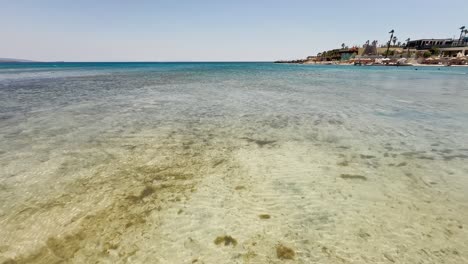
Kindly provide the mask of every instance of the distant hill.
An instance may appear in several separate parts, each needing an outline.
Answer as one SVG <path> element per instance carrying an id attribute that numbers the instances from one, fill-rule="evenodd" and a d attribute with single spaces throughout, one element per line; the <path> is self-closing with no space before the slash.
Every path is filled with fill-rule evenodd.
<path id="1" fill-rule="evenodd" d="M 29 62 L 33 62 L 35 61 L 27 60 L 20 59 L 6 58 L 0 58 L 0 63 L 14 63 Z"/>

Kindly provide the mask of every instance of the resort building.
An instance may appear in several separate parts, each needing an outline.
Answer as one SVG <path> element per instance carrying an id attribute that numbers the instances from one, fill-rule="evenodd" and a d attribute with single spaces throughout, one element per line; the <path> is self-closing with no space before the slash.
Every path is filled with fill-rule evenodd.
<path id="1" fill-rule="evenodd" d="M 452 39 L 421 39 L 417 40 L 408 41 L 407 48 L 421 50 L 428 50 L 434 47 L 451 46 L 453 45 L 454 40 Z"/>
<path id="2" fill-rule="evenodd" d="M 443 39 L 424 39 L 414 40 L 407 43 L 407 48 L 411 49 L 420 50 L 430 50 L 436 48 L 439 50 L 441 56 L 446 57 L 456 57 L 460 53 L 465 56 L 468 55 L 468 37 L 464 37 L 460 39 L 449 39 L 451 38 Z"/>

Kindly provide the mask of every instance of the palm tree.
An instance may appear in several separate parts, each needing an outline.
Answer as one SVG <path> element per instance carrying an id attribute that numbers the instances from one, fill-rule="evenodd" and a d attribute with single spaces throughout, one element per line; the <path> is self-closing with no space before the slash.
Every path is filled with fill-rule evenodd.
<path id="1" fill-rule="evenodd" d="M 342 43 L 341 45 L 342 49 L 344 49 L 346 45 L 344 44 L 346 43 Z"/>
<path id="2" fill-rule="evenodd" d="M 409 43 L 411 39 L 409 37 L 407 40 L 406 38 L 406 43 L 407 41 L 406 45 L 408 53 L 408 59 L 410 56 L 410 52 Z"/>
<path id="3" fill-rule="evenodd" d="M 460 43 L 462 39 L 462 34 L 463 34 L 465 30 L 465 26 L 463 26 L 459 28 L 461 31 L 459 41 L 460 39 Z"/>
<path id="4" fill-rule="evenodd" d="M 389 42 L 388 40 L 387 50 L 385 56 L 386 59 L 388 56 L 390 45 L 391 42 L 393 38 L 394 32 L 393 28 L 389 33 L 390 34 L 391 34 Z"/>
<path id="5" fill-rule="evenodd" d="M 395 35 L 392 40 L 394 47 L 398 39 Z"/>

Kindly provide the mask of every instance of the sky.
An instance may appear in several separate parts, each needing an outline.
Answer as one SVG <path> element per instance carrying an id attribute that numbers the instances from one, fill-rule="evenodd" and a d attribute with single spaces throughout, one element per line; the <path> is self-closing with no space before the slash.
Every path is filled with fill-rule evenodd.
<path id="1" fill-rule="evenodd" d="M 382 44 L 390 38 L 388 32 L 393 28 L 399 40 L 423 38 L 443 38 L 458 37 L 460 32 L 458 28 L 464 25 L 468 27 L 468 6 L 465 0 L 453 0 L 442 2 L 433 0 L 353 1 L 328 0 L 324 1 L 298 0 L 147 0 L 0 0 L 0 57 L 27 59 L 41 61 L 266 61 L 301 58 L 329 49 L 338 48 L 343 43 L 349 46 L 361 45 L 367 40 L 378 40 Z"/>

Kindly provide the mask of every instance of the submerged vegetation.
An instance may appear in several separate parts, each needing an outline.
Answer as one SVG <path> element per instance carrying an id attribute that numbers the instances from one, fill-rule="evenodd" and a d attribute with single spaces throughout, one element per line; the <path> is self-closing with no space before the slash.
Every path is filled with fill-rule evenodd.
<path id="1" fill-rule="evenodd" d="M 227 235 L 223 236 L 221 236 L 217 237 L 214 241 L 215 244 L 218 245 L 224 244 L 224 246 L 228 246 L 232 245 L 233 246 L 237 246 L 238 241 L 231 236 Z"/>
<path id="2" fill-rule="evenodd" d="M 341 174 L 340 177 L 344 179 L 350 179 L 363 180 L 363 181 L 367 180 L 367 177 L 360 175 L 345 174 Z"/>
<path id="3" fill-rule="evenodd" d="M 272 217 L 268 214 L 262 214 L 258 216 L 260 217 L 259 218 L 264 220 L 269 219 Z"/>
<path id="4" fill-rule="evenodd" d="M 278 244 L 276 248 L 276 253 L 278 258 L 281 259 L 286 260 L 290 260 L 294 259 L 295 255 L 295 251 L 292 249 L 281 244 Z"/>

